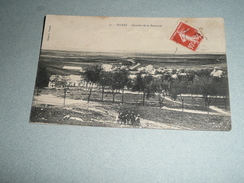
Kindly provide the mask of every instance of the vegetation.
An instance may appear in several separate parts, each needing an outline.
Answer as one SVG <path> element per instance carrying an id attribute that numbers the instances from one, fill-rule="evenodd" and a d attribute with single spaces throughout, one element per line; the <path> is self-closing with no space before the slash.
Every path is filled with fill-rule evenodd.
<path id="1" fill-rule="evenodd" d="M 225 103 L 225 109 L 229 108 L 228 107 L 228 79 L 226 73 L 221 77 L 217 77 L 211 76 L 212 70 L 207 69 L 197 70 L 189 70 L 181 69 L 178 74 L 175 69 L 171 74 L 165 73 L 158 73 L 161 77 L 155 77 L 149 73 L 143 74 L 143 72 L 138 73 L 135 79 L 130 79 L 128 69 L 118 69 L 114 71 L 105 71 L 101 65 L 94 65 L 86 68 L 82 74 L 83 79 L 87 84 L 87 88 L 89 85 L 89 93 L 87 99 L 88 103 L 91 99 L 92 92 L 94 85 L 101 86 L 101 100 L 103 103 L 104 99 L 105 88 L 112 90 L 112 101 L 115 102 L 115 96 L 117 93 L 121 93 L 121 103 L 124 103 L 124 94 L 125 86 L 129 90 L 143 93 L 142 98 L 142 105 L 145 106 L 145 99 L 149 100 L 156 97 L 158 98 L 158 103 L 160 108 L 164 106 L 164 100 L 166 95 L 170 96 L 174 100 L 180 99 L 182 112 L 185 106 L 184 103 L 186 93 L 187 95 L 198 95 L 202 96 L 203 104 L 204 107 L 209 110 L 209 107 L 214 97 L 219 96 L 224 96 L 226 100 Z M 64 105 L 67 90 L 69 89 L 68 84 L 68 79 L 64 76 L 57 76 L 54 78 L 52 78 L 52 82 L 54 82 L 56 86 L 62 86 L 64 94 Z M 45 67 L 41 66 L 38 71 L 37 82 L 37 87 L 42 87 L 47 86 L 47 77 L 49 76 L 46 71 Z M 176 77 L 170 77 L 173 73 Z M 184 75 L 179 74 L 184 72 Z"/>
<path id="2" fill-rule="evenodd" d="M 196 129 L 206 129 L 202 126 L 204 122 L 208 122 L 209 128 L 213 129 L 218 128 L 214 122 L 215 120 L 220 121 L 230 121 L 229 117 L 224 117 L 211 115 L 211 111 L 210 104 L 226 110 L 229 110 L 228 87 L 228 80 L 226 71 L 219 77 L 211 75 L 213 69 L 206 68 L 204 69 L 191 69 L 183 68 L 170 70 L 166 68 L 160 70 L 158 66 L 153 66 L 154 72 L 136 69 L 130 70 L 131 63 L 126 65 L 124 60 L 121 61 L 122 63 L 114 69 L 109 71 L 103 68 L 101 64 L 87 64 L 90 62 L 99 62 L 98 58 L 107 59 L 109 63 L 117 62 L 116 57 L 109 59 L 104 56 L 94 57 L 91 61 L 86 57 L 86 63 L 80 62 L 84 72 L 70 71 L 65 71 L 59 68 L 60 65 L 54 64 L 48 68 L 41 61 L 38 70 L 36 85 L 39 89 L 47 86 L 51 74 L 57 74 L 52 79 L 56 86 L 60 86 L 61 90 L 54 90 L 50 91 L 56 96 L 64 98 L 64 106 L 66 98 L 75 99 L 88 100 L 86 102 L 95 101 L 104 108 L 113 111 L 125 113 L 125 111 L 129 111 L 135 114 L 140 114 L 142 118 L 162 123 L 173 124 L 179 126 L 188 127 L 185 122 L 191 126 L 195 120 L 199 122 L 196 126 Z M 83 81 L 86 81 L 86 87 L 81 87 L 73 88 L 69 86 L 69 82 L 66 76 L 69 74 L 80 74 Z M 187 109 L 194 110 L 199 110 L 207 113 L 201 114 L 192 114 L 184 113 Z M 83 109 L 79 109 L 85 116 L 89 113 L 93 115 L 87 117 L 83 117 L 87 120 L 96 113 L 90 111 L 86 111 Z M 52 111 L 60 111 L 51 107 L 44 113 L 52 115 Z M 147 64 L 151 62 L 141 59 L 134 63 L 140 63 L 142 68 L 144 62 Z M 101 118 L 107 119 L 105 115 L 100 117 L 98 111 L 97 116 L 97 121 Z M 182 111 L 170 111 L 165 109 L 172 108 Z M 81 115 L 73 111 L 72 114 L 79 116 Z M 38 108 L 35 108 L 34 111 L 42 111 Z M 55 63 L 61 63 L 56 58 Z M 158 60 L 153 58 L 155 64 Z M 137 73 L 131 77 L 132 72 Z M 64 116 L 60 113 L 60 119 Z M 181 125 L 182 120 L 186 121 Z M 209 60 L 208 64 L 212 64 Z M 223 124 L 228 126 L 229 124 Z"/>
<path id="3" fill-rule="evenodd" d="M 44 63 L 40 62 L 39 61 L 38 67 L 36 81 L 36 86 L 35 84 L 36 90 L 36 94 L 39 95 L 39 89 L 43 88 L 48 86 L 50 75 L 48 72 L 47 67 Z"/>
<path id="4" fill-rule="evenodd" d="M 99 65 L 94 65 L 96 66 L 91 66 L 86 68 L 85 72 L 83 74 L 84 79 L 87 83 L 88 85 L 90 82 L 90 92 L 88 98 L 88 103 L 89 103 L 92 92 L 93 84 L 97 83 L 101 80 L 99 80 L 101 72 L 102 72 L 102 67 Z"/>
<path id="5" fill-rule="evenodd" d="M 143 76 L 142 73 L 138 73 L 135 79 L 131 80 L 128 78 L 129 74 L 128 70 L 123 69 L 112 72 L 107 72 L 97 65 L 95 66 L 89 67 L 85 70 L 84 75 L 87 82 L 95 83 L 102 86 L 102 102 L 104 99 L 104 87 L 111 88 L 113 97 L 112 101 L 115 102 L 115 97 L 116 91 L 122 91 L 121 99 L 121 103 L 125 102 L 124 101 L 124 87 L 130 85 L 126 88 L 131 88 L 132 91 L 142 92 L 142 105 L 145 106 L 145 99 L 149 100 L 151 98 L 157 96 L 160 109 L 163 105 L 164 99 L 167 94 L 174 100 L 180 98 L 182 104 L 181 106 L 183 112 L 184 106 L 184 94 L 201 95 L 204 102 L 204 107 L 208 108 L 212 101 L 215 96 L 228 96 L 228 80 L 226 76 L 222 76 L 221 78 L 217 78 L 210 75 L 211 71 L 210 70 L 190 71 L 183 71 L 187 73 L 184 76 L 178 75 L 177 78 L 172 78 L 166 76 L 168 75 L 163 75 L 159 78 L 155 78 L 152 74 L 147 74 Z M 88 97 L 88 102 L 90 99 L 92 86 Z"/>

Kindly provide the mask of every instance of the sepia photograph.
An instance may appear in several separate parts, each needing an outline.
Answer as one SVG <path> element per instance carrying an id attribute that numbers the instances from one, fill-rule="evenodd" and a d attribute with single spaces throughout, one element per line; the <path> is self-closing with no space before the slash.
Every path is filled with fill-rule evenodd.
<path id="1" fill-rule="evenodd" d="M 231 131 L 231 117 L 225 40 L 224 23 L 223 18 L 147 18 L 125 17 L 99 17 L 79 16 L 47 15 L 45 19 L 39 59 L 30 118 L 30 123 L 91 126 L 102 127 L 164 129 L 184 130 L 221 131 Z"/>

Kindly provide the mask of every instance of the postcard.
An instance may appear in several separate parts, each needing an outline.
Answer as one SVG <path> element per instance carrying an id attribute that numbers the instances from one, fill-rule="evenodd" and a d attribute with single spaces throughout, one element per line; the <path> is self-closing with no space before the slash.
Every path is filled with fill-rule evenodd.
<path id="1" fill-rule="evenodd" d="M 220 131 L 231 131 L 231 120 L 225 40 L 224 23 L 223 18 L 159 18 L 113 17 L 46 15 L 45 20 L 42 41 L 30 118 L 30 123 L 59 124 L 104 127 L 133 128 Z"/>

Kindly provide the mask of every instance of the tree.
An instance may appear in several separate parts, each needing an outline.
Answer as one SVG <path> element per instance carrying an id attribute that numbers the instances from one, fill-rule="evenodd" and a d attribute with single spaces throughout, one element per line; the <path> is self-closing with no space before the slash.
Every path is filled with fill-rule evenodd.
<path id="1" fill-rule="evenodd" d="M 118 73 L 119 75 L 119 79 L 118 77 L 119 81 L 119 89 L 123 90 L 122 91 L 122 94 L 121 103 L 125 102 L 124 101 L 124 88 L 129 82 L 129 77 L 128 79 L 129 71 L 125 69 L 121 69 L 121 71 L 120 69 Z"/>
<path id="2" fill-rule="evenodd" d="M 132 86 L 132 90 L 135 91 L 139 91 L 137 92 L 142 91 L 143 91 L 143 87 L 144 89 L 143 85 L 143 81 L 142 74 L 140 73 L 138 73 Z"/>
<path id="3" fill-rule="evenodd" d="M 104 97 L 104 92 L 105 86 L 109 86 L 111 85 L 112 77 L 113 79 L 112 74 L 111 72 L 101 71 L 100 74 L 98 82 L 102 87 L 102 102 Z"/>
<path id="4" fill-rule="evenodd" d="M 160 108 L 162 108 L 163 104 L 166 94 L 167 90 L 168 92 L 169 82 L 164 80 L 155 78 L 154 80 L 153 78 L 153 81 L 151 85 L 151 92 L 156 93 L 154 94 L 159 97 L 158 98 Z"/>
<path id="5" fill-rule="evenodd" d="M 229 105 L 229 94 L 228 83 L 228 79 L 227 75 L 224 76 L 220 78 L 216 77 L 213 78 L 213 80 L 215 87 L 216 91 L 216 95 L 224 96 L 225 97 L 224 102 L 225 110 L 227 110 L 227 108 Z"/>
<path id="6" fill-rule="evenodd" d="M 171 82 L 170 90 L 171 98 L 174 100 L 176 100 L 178 95 L 179 97 L 180 95 L 180 99 L 182 104 L 182 111 L 183 113 L 184 105 L 184 96 L 183 98 L 182 94 L 185 94 L 189 92 L 188 87 L 188 81 L 180 81 L 176 79 Z"/>
<path id="7" fill-rule="evenodd" d="M 128 84 L 129 80 L 129 77 L 128 79 L 129 72 L 125 69 L 121 69 L 118 71 L 113 73 L 112 76 L 110 84 L 110 86 L 113 92 L 113 101 L 114 103 L 115 94 L 115 90 L 122 90 L 121 104 L 122 102 L 123 104 L 124 96 L 124 87 Z"/>
<path id="8" fill-rule="evenodd" d="M 101 71 L 102 73 L 103 68 L 99 65 L 94 65 L 96 66 L 91 66 L 86 68 L 83 74 L 84 79 L 87 83 L 91 83 L 90 90 L 88 97 L 88 103 L 89 103 L 92 92 L 92 90 L 93 84 L 98 83 L 100 75 Z"/>
<path id="9" fill-rule="evenodd" d="M 66 76 L 55 75 L 54 79 L 53 77 L 51 81 L 53 84 L 54 82 L 56 87 L 61 87 L 63 90 L 64 96 L 64 100 L 63 104 L 65 107 L 65 102 L 67 91 L 69 88 L 68 89 L 68 84 L 69 78 Z"/>
<path id="10" fill-rule="evenodd" d="M 143 104 L 144 106 L 145 95 L 148 100 L 150 97 L 154 92 L 152 89 L 153 78 L 152 75 L 148 74 L 150 75 L 146 75 L 143 79 L 143 84 L 144 90 L 143 88 L 144 95 Z"/>
<path id="11" fill-rule="evenodd" d="M 194 70 L 189 70 L 187 74 L 187 78 L 189 82 L 193 83 L 194 81 L 194 80 L 196 73 Z"/>
<path id="12" fill-rule="evenodd" d="M 191 88 L 191 91 L 195 93 L 196 94 L 201 94 L 203 97 L 205 107 L 207 107 L 209 113 L 209 108 L 211 101 L 211 99 L 210 95 L 212 96 L 217 94 L 217 89 L 216 91 L 217 85 L 215 81 L 214 82 L 214 77 L 211 76 L 206 74 L 201 74 L 201 75 L 196 78 L 198 79 L 195 79 L 194 83 Z"/>
<path id="13" fill-rule="evenodd" d="M 140 73 L 138 74 L 137 75 L 137 76 L 135 80 L 134 86 L 131 88 L 135 91 L 139 91 L 137 92 L 142 91 L 143 93 L 143 107 L 145 104 L 145 98 L 149 99 L 150 96 L 152 92 L 151 90 L 153 89 L 151 87 L 153 79 L 152 75 L 150 75 L 150 74 L 143 77 L 141 73 Z"/>
<path id="14" fill-rule="evenodd" d="M 43 88 L 48 86 L 50 74 L 48 72 L 47 67 L 43 62 L 39 62 L 38 67 L 36 80 L 36 84 L 35 84 L 37 91 L 37 95 L 39 95 L 39 89 Z"/>

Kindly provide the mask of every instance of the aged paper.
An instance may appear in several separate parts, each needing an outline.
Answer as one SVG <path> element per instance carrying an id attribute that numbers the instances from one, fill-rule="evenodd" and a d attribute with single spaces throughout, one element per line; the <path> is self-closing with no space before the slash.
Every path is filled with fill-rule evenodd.
<path id="1" fill-rule="evenodd" d="M 231 129 L 230 107 L 229 103 L 228 80 L 225 44 L 224 22 L 223 18 L 143 18 L 121 17 L 98 17 L 46 15 L 41 50 L 39 61 L 34 95 L 30 119 L 34 123 L 45 123 L 90 126 L 138 128 L 197 130 L 214 130 L 227 131 Z"/>

